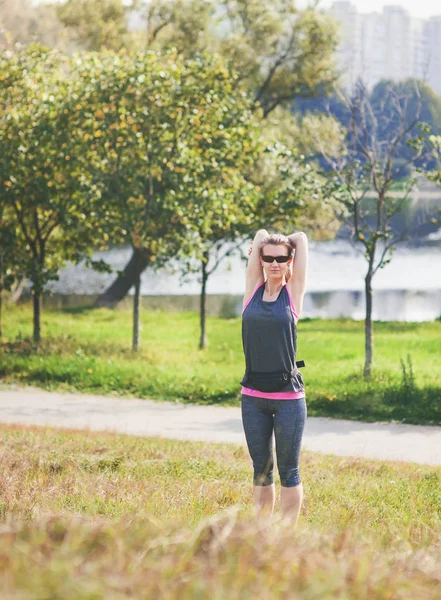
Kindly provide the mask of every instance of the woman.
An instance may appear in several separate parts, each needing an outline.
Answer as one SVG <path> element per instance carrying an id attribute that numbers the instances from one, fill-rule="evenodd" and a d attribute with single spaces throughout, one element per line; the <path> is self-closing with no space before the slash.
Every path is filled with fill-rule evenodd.
<path id="1" fill-rule="evenodd" d="M 246 288 L 242 318 L 242 333 L 246 367 L 246 372 L 242 382 L 242 419 L 248 447 L 254 466 L 253 490 L 254 500 L 258 515 L 271 522 L 275 501 L 274 468 L 272 439 L 273 429 L 275 434 L 277 462 L 281 483 L 281 509 L 283 517 L 289 517 L 296 526 L 304 494 L 299 472 L 299 455 L 306 415 L 306 403 L 302 377 L 296 365 L 296 325 L 302 306 L 305 291 L 308 254 L 307 236 L 301 232 L 286 237 L 282 235 L 270 235 L 264 230 L 259 230 L 254 238 L 247 267 Z"/>

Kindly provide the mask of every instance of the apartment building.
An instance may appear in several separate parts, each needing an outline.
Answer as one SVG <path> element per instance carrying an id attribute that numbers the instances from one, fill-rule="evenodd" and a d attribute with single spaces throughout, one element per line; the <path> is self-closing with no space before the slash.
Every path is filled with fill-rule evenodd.
<path id="1" fill-rule="evenodd" d="M 413 18 L 406 10 L 399 6 L 384 6 L 382 13 L 360 14 L 352 3 L 346 0 L 333 2 L 330 12 L 340 24 L 341 41 L 337 53 L 337 63 L 343 73 L 343 84 L 350 90 L 358 79 L 362 79 L 368 86 L 372 86 L 382 78 L 397 80 L 413 77 L 424 79 L 441 95 L 441 16 L 426 20 Z"/>
<path id="2" fill-rule="evenodd" d="M 425 25 L 425 37 L 427 41 L 427 72 L 428 74 L 427 79 L 437 93 L 441 95 L 441 16 L 437 16 L 429 19 Z"/>

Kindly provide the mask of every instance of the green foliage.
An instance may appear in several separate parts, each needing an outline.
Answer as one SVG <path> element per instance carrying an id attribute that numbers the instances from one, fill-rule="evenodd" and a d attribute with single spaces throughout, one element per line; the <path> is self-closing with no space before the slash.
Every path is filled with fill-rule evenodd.
<path id="1" fill-rule="evenodd" d="M 313 8 L 299 9 L 294 1 L 279 0 L 269 3 L 262 0 L 179 0 L 154 0 L 146 5 L 147 45 L 151 49 L 177 48 L 178 52 L 189 57 L 202 50 L 220 54 L 238 74 L 241 82 L 254 96 L 256 109 L 265 117 L 279 106 L 290 108 L 294 96 L 310 96 L 329 88 L 336 78 L 334 54 L 338 42 L 336 25 L 327 14 Z"/>
<path id="2" fill-rule="evenodd" d="M 380 127 L 384 126 L 388 128 L 396 125 L 396 110 L 393 105 L 391 92 L 393 91 L 395 96 L 400 99 L 401 106 L 406 113 L 408 122 L 411 122 L 415 115 L 419 114 L 419 121 L 429 124 L 434 133 L 441 133 L 441 97 L 437 95 L 430 85 L 423 81 L 411 79 L 397 82 L 389 80 L 382 80 L 376 84 L 371 93 L 371 102 L 376 109 L 381 109 L 383 122 Z"/>
<path id="3" fill-rule="evenodd" d="M 252 223 L 257 193 L 254 184 L 245 177 L 260 149 L 257 129 L 251 120 L 250 99 L 237 85 L 237 79 L 216 58 L 200 55 L 189 61 L 171 52 L 164 55 L 152 52 L 133 54 L 82 54 L 71 59 L 54 51 L 33 47 L 15 53 L 3 52 L 0 74 L 4 85 L 2 91 L 6 117 L 1 121 L 0 140 L 4 148 L 0 161 L 1 193 L 7 201 L 15 220 L 15 232 L 25 257 L 20 267 L 24 275 L 32 281 L 34 296 L 39 297 L 48 281 L 57 277 L 58 270 L 65 260 L 77 261 L 94 248 L 104 247 L 110 243 L 128 243 L 142 252 L 147 264 L 158 266 L 172 255 L 185 255 L 203 249 L 206 240 L 232 234 L 237 221 Z"/>
<path id="4" fill-rule="evenodd" d="M 335 80 L 335 68 L 333 54 L 337 44 L 337 31 L 331 18 L 326 14 L 311 8 L 301 10 L 297 8 L 294 2 L 282 0 L 270 3 L 259 0 L 224 0 L 222 4 L 225 11 L 225 28 L 227 32 L 220 45 L 220 51 L 227 58 L 232 61 L 240 75 L 254 91 L 256 104 L 262 107 L 263 115 L 267 116 L 279 105 L 289 106 L 295 96 L 310 96 L 325 88 Z"/>
<path id="5" fill-rule="evenodd" d="M 1 198 L 0 201 L 0 295 L 5 290 L 10 291 L 20 273 L 21 256 L 15 229 L 13 226 L 13 221 L 5 214 L 6 210 L 1 208 Z"/>
<path id="6" fill-rule="evenodd" d="M 20 273 L 32 281 L 33 293 L 38 301 L 47 282 L 57 278 L 58 269 L 68 260 L 77 261 L 90 251 L 96 239 L 97 231 L 88 217 L 94 212 L 84 193 L 89 184 L 82 171 L 82 150 L 72 133 L 71 114 L 67 107 L 73 94 L 73 83 L 69 76 L 69 59 L 60 53 L 36 45 L 13 52 L 5 51 L 0 55 L 1 102 L 4 108 L 4 115 L 0 122 L 0 144 L 2 148 L 0 159 L 0 191 L 1 203 L 6 204 L 14 238 L 20 250 Z M 40 337 L 38 317 L 36 313 L 34 338 L 38 342 Z"/>
<path id="7" fill-rule="evenodd" d="M 52 47 L 69 46 L 69 41 L 66 29 L 58 19 L 56 15 L 56 7 L 45 2 L 33 2 L 33 0 L 0 0 L 0 17 L 1 29 L 0 48 L 8 48 L 13 49 L 16 43 L 27 45 L 37 43 Z"/>
<path id="8" fill-rule="evenodd" d="M 195 53 L 214 49 L 213 45 L 216 34 L 217 18 L 215 1 L 210 0 L 152 0 L 145 6 L 143 14 L 146 22 L 146 44 L 149 49 L 160 50 L 175 48 L 179 54 L 191 58 Z"/>
<path id="9" fill-rule="evenodd" d="M 241 171 L 252 161 L 256 137 L 251 126 L 248 97 L 235 87 L 235 77 L 213 58 L 201 56 L 186 61 L 173 53 L 162 56 L 152 52 L 130 55 L 83 56 L 77 63 L 80 103 L 73 107 L 75 135 L 89 143 L 84 158 L 84 169 L 88 168 L 93 184 L 93 192 L 108 212 L 113 242 L 127 242 L 148 252 L 155 263 L 161 255 L 169 254 L 171 243 L 174 253 L 183 249 L 185 239 L 192 242 L 197 241 L 191 233 L 218 227 L 228 227 L 246 202 L 251 213 L 253 187 L 244 180 Z"/>
<path id="10" fill-rule="evenodd" d="M 237 222 L 250 224 L 254 213 L 256 190 L 243 174 L 251 165 L 258 151 L 258 135 L 251 120 L 250 99 L 236 84 L 238 79 L 216 59 L 207 55 L 186 59 L 172 51 L 163 55 L 153 52 L 130 54 L 83 55 L 77 62 L 78 96 L 82 102 L 72 106 L 71 112 L 75 114 L 73 131 L 77 139 L 90 142 L 83 155 L 83 173 L 87 172 L 92 184 L 93 200 L 106 215 L 107 234 L 113 243 L 127 243 L 142 253 L 143 265 L 137 267 L 138 273 L 149 264 L 157 268 L 172 256 L 202 255 L 208 241 L 234 237 Z"/>
<path id="11" fill-rule="evenodd" d="M 127 46 L 130 40 L 127 24 L 127 12 L 131 6 L 121 0 L 66 0 L 57 5 L 57 14 L 62 23 L 69 29 L 72 37 L 82 49 L 99 51 L 105 49 L 117 51 Z"/>

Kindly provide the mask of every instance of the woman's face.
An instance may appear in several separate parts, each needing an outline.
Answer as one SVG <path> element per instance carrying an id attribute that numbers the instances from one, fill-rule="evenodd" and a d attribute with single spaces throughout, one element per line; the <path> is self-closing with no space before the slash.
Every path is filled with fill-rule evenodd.
<path id="1" fill-rule="evenodd" d="M 280 279 L 283 275 L 284 277 L 292 261 L 291 257 L 285 262 L 276 262 L 276 260 L 269 262 L 265 261 L 264 258 L 281 257 L 288 257 L 288 249 L 283 245 L 266 244 L 262 249 L 261 263 L 267 278 L 271 278 Z"/>

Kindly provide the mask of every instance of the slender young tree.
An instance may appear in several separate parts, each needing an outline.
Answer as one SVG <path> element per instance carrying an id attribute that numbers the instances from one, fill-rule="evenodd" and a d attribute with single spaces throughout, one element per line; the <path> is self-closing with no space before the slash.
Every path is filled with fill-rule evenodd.
<path id="1" fill-rule="evenodd" d="M 197 231 L 201 246 L 197 261 L 192 256 L 186 265 L 186 272 L 199 273 L 201 286 L 200 299 L 200 329 L 199 348 L 203 350 L 207 346 L 206 313 L 207 285 L 209 278 L 226 259 L 241 252 L 241 248 L 247 239 L 260 227 L 265 227 L 283 230 L 292 229 L 307 206 L 310 198 L 318 195 L 322 187 L 321 181 L 316 178 L 310 165 L 281 144 L 265 145 L 262 138 L 252 149 L 247 149 L 248 165 L 243 164 L 243 170 L 238 181 L 234 183 L 234 174 L 227 178 L 231 185 L 222 189 L 220 184 L 212 186 L 212 193 L 217 193 L 219 198 L 209 198 L 209 192 L 200 190 L 196 195 L 204 210 L 199 211 L 202 216 L 198 223 Z M 220 198 L 218 189 L 223 191 Z"/>
<path id="2" fill-rule="evenodd" d="M 318 140 L 321 144 L 322 154 L 331 170 L 329 191 L 339 202 L 351 228 L 351 239 L 362 247 L 367 263 L 365 278 L 365 298 L 366 304 L 365 327 L 365 353 L 364 376 L 370 378 L 373 361 L 373 325 L 372 321 L 373 301 L 372 283 L 375 274 L 392 260 L 392 252 L 398 244 L 408 238 L 412 223 L 405 223 L 398 229 L 392 227 L 391 219 L 403 211 L 416 183 L 416 177 L 408 172 L 420 165 L 422 169 L 433 154 L 427 143 L 429 128 L 426 124 L 419 122 L 421 103 L 414 104 L 414 110 L 409 111 L 409 102 L 416 94 L 398 94 L 396 88 L 390 86 L 386 106 L 373 103 L 363 85 L 359 85 L 354 95 L 344 100 L 351 116 L 349 129 L 338 154 L 333 156 L 327 151 L 323 140 Z M 396 159 L 403 151 L 403 146 L 407 147 L 407 158 L 403 160 Z"/>

